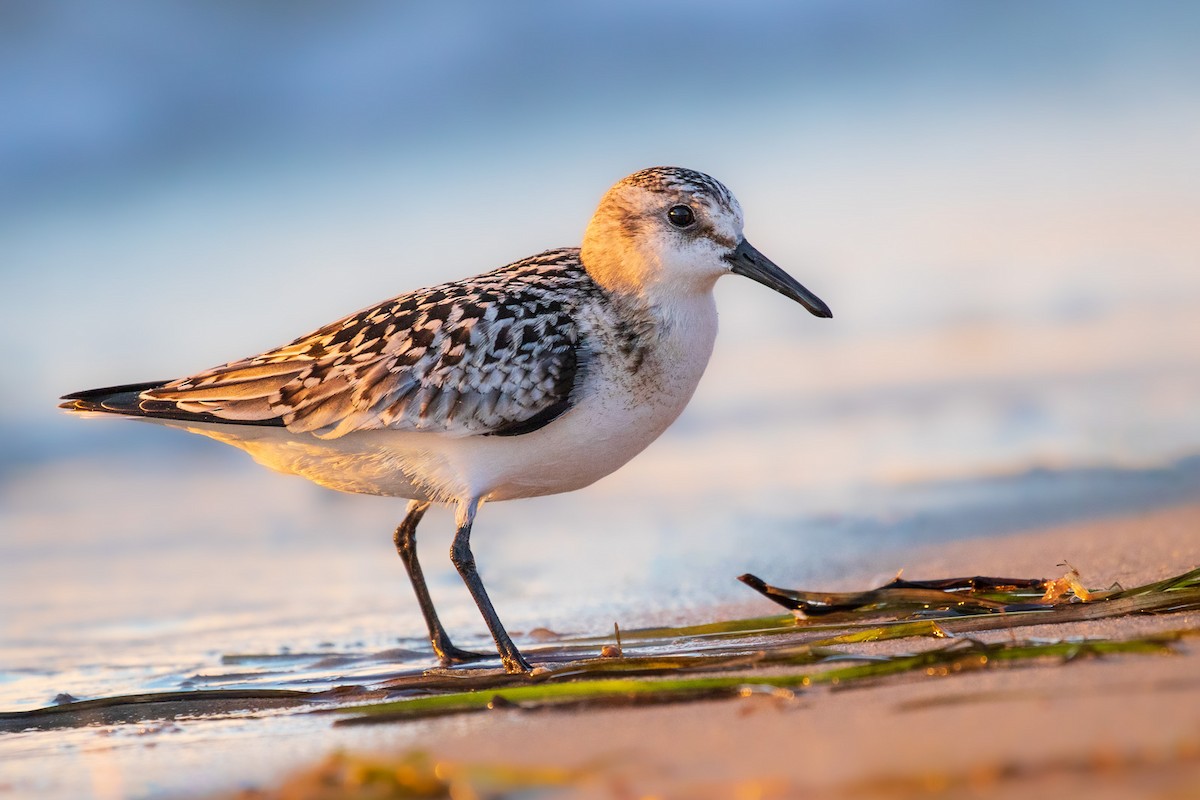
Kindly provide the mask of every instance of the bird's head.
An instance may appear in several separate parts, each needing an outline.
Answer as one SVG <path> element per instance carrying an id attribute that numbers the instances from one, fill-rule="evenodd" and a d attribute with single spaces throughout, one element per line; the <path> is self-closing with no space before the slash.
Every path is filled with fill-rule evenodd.
<path id="1" fill-rule="evenodd" d="M 749 277 L 800 303 L 818 317 L 832 317 L 829 308 L 816 296 L 750 245 L 742 235 L 743 215 L 739 202 L 725 186 L 706 174 L 678 167 L 656 167 L 642 170 L 621 180 L 605 194 L 585 233 L 581 257 L 591 277 L 610 290 L 641 295 L 652 300 L 657 296 L 710 290 L 718 277 L 731 272 Z"/>

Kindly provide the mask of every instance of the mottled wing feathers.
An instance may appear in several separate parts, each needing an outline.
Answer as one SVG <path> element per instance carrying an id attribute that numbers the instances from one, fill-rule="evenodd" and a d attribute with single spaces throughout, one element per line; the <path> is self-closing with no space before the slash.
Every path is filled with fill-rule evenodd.
<path id="1" fill-rule="evenodd" d="M 332 439 L 358 430 L 388 429 L 464 434 L 520 434 L 544 425 L 569 408 L 571 393 L 581 366 L 580 334 L 572 313 L 575 299 L 598 291 L 580 264 L 577 249 L 562 249 L 540 254 L 484 275 L 413 292 L 346 317 L 277 349 L 142 391 L 141 402 L 168 404 L 179 412 L 234 422 L 285 425 L 290 430 Z"/>

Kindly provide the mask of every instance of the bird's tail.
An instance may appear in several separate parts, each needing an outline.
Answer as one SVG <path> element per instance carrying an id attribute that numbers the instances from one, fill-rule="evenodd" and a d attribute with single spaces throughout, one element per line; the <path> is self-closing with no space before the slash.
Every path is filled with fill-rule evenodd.
<path id="1" fill-rule="evenodd" d="M 141 392 L 162 386 L 169 381 L 156 381 L 93 389 L 76 392 L 61 397 L 62 402 L 59 407 L 70 411 L 81 412 L 96 412 L 111 413 L 130 416 L 143 416 L 152 415 L 152 410 L 144 407 L 148 403 L 154 403 L 141 398 Z"/>
<path id="2" fill-rule="evenodd" d="M 148 382 L 87 390 L 64 395 L 59 407 L 72 412 L 96 412 L 161 421 L 176 420 L 194 423 L 215 423 L 231 425 L 283 426 L 282 419 L 248 420 L 230 419 L 205 411 L 181 408 L 176 401 L 144 397 L 144 392 L 162 387 L 171 381 L 154 381 Z"/>

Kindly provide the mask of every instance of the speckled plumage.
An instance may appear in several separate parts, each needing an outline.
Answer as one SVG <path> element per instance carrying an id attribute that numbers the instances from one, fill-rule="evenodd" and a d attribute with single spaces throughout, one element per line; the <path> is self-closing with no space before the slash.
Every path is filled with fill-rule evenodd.
<path id="1" fill-rule="evenodd" d="M 144 392 L 145 400 L 174 402 L 183 411 L 205 412 L 232 420 L 281 421 L 291 432 L 309 432 L 320 438 L 336 438 L 352 432 L 386 428 L 452 434 L 515 434 L 563 413 L 587 351 L 573 313 L 582 303 L 604 303 L 606 297 L 582 268 L 577 249 L 551 250 L 485 274 L 405 294 L 334 322 L 275 350 L 215 368 Z"/>
<path id="2" fill-rule="evenodd" d="M 684 193 L 710 197 L 723 207 L 736 207 L 737 201 L 727 187 L 707 174 L 692 170 L 673 167 L 652 167 L 632 174 L 621 181 L 626 185 L 639 187 L 655 193 Z"/>
<path id="3" fill-rule="evenodd" d="M 479 579 L 468 544 L 475 515 L 483 501 L 536 496 L 579 489 L 620 467 L 654 440 L 682 412 L 698 383 L 712 350 L 717 328 L 712 286 L 725 273 L 743 274 L 801 303 L 818 316 L 830 316 L 825 304 L 745 242 L 741 208 L 726 186 L 701 172 L 658 166 L 630 175 L 607 191 L 585 233 L 582 247 L 550 250 L 482 275 L 413 291 L 338 320 L 276 349 L 182 378 L 79 392 L 63 398 L 69 410 L 134 416 L 195 432 L 244 449 L 262 464 L 339 490 L 404 497 L 412 501 L 394 540 L 417 594 L 435 652 L 444 664 L 476 657 L 453 646 L 435 614 L 415 553 L 415 528 L 431 501 L 456 505 L 458 527 L 452 557 L 486 619 L 508 671 L 527 671 L 529 666 L 505 632 Z"/>

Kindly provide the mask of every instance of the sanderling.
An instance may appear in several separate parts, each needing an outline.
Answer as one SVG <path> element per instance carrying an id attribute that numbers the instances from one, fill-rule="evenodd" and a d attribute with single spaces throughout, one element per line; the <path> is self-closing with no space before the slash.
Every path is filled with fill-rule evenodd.
<path id="1" fill-rule="evenodd" d="M 432 502 L 455 506 L 457 527 L 450 556 L 491 631 L 507 672 L 528 672 L 531 667 L 508 636 L 485 590 L 469 546 L 472 526 L 482 502 L 539 496 L 580 489 L 619 468 L 658 437 L 686 407 L 710 358 L 717 329 L 713 284 L 725 273 L 742 274 L 795 300 L 819 318 L 832 316 L 824 303 L 745 241 L 741 206 L 724 185 L 705 174 L 683 168 L 655 167 L 625 177 L 605 194 L 585 233 L 582 248 L 553 249 L 472 278 L 410 292 L 331 323 L 282 347 L 180 379 L 103 388 L 66 395 L 63 409 L 128 415 L 198 433 L 241 448 L 261 464 L 337 490 L 409 498 L 407 513 L 393 540 L 412 582 L 437 657 L 445 666 L 482 657 L 455 647 L 438 619 L 416 555 L 415 529 Z"/>

